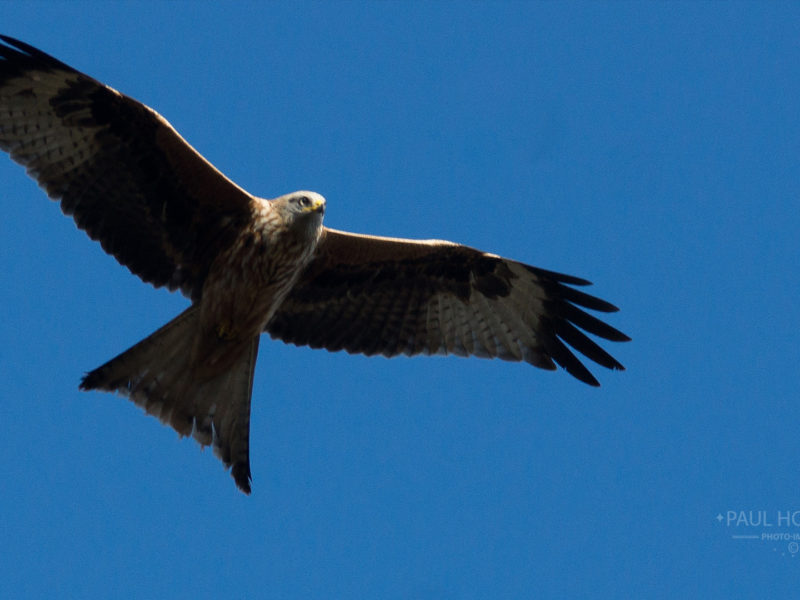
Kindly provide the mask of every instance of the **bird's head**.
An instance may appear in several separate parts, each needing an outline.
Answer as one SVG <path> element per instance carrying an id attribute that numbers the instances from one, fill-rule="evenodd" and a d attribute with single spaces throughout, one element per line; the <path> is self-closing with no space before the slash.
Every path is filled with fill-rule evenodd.
<path id="1" fill-rule="evenodd" d="M 273 208 L 279 212 L 288 229 L 300 233 L 305 237 L 317 237 L 321 231 L 323 217 L 326 205 L 325 197 L 315 192 L 307 191 L 297 191 L 277 198 L 272 201 Z"/>

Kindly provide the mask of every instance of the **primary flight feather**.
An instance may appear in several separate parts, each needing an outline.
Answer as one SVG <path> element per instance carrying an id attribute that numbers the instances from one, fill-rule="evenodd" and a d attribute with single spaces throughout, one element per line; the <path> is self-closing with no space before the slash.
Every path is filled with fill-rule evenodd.
<path id="1" fill-rule="evenodd" d="M 452 354 L 522 361 L 553 371 L 557 364 L 588 385 L 599 383 L 568 346 L 604 367 L 622 370 L 623 366 L 582 331 L 615 342 L 630 338 L 582 309 L 613 313 L 615 306 L 569 286 L 589 285 L 583 279 L 548 271 L 446 241 L 385 238 L 337 231 L 322 226 L 326 200 L 316 192 L 300 191 L 269 200 L 253 196 L 228 179 L 194 149 L 158 113 L 31 46 L 7 36 L 0 40 L 0 147 L 25 168 L 90 237 L 146 283 L 180 290 L 193 301 L 188 309 L 153 334 L 84 377 L 80 388 L 120 392 L 181 433 L 213 447 L 243 492 L 250 493 L 249 424 L 254 367 L 261 333 L 298 345 L 372 355 Z"/>

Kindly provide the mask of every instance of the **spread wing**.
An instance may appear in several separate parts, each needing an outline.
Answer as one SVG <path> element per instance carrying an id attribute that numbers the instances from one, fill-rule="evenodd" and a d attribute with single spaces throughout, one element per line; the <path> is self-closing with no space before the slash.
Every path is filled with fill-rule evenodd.
<path id="1" fill-rule="evenodd" d="M 31 174 L 53 199 L 60 200 L 63 212 L 73 216 L 78 226 L 135 274 L 156 286 L 167 286 L 197 298 L 211 262 L 221 248 L 233 239 L 236 229 L 248 221 L 251 196 L 229 180 L 200 155 L 157 112 L 28 45 L 9 37 L 0 36 L 7 45 L 0 44 L 0 149 L 5 150 Z"/>
<path id="2" fill-rule="evenodd" d="M 606 368 L 623 370 L 622 365 L 580 330 L 611 341 L 628 341 L 629 337 L 578 307 L 604 312 L 618 311 L 615 306 L 571 287 L 590 284 L 583 279 L 543 270 L 460 245 L 437 240 L 417 241 L 360 235 L 325 229 L 315 258 L 266 328 L 272 337 L 299 345 L 373 355 L 457 354 L 526 362 L 551 371 L 560 365 L 579 380 L 591 385 L 599 385 L 596 379 L 566 345 Z"/>

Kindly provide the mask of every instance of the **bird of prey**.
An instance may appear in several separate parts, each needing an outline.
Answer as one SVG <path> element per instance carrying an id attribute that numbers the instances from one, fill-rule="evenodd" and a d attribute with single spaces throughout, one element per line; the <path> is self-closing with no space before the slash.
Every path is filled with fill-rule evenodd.
<path id="1" fill-rule="evenodd" d="M 582 382 L 596 386 L 597 380 L 566 345 L 606 368 L 623 370 L 620 363 L 580 330 L 611 341 L 628 341 L 628 336 L 581 309 L 612 313 L 616 306 L 574 288 L 590 282 L 445 241 L 388 238 L 337 231 L 322 225 L 326 201 L 319 193 L 299 191 L 268 200 L 250 194 L 220 173 L 152 109 L 19 40 L 0 35 L 0 148 L 10 154 L 88 235 L 144 282 L 180 291 L 192 301 L 189 308 L 148 337 L 85 376 L 79 387 L 122 393 L 183 436 L 191 435 L 203 445 L 212 445 L 242 491 L 250 493 L 249 422 L 254 369 L 261 332 L 292 344 L 371 355 L 451 354 L 520 361 L 551 371 L 559 365 Z"/>

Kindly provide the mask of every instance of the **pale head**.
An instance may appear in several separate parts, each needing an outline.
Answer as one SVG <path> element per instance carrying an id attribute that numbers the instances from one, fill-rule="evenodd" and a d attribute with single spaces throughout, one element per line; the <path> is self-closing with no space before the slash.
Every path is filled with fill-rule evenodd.
<path id="1" fill-rule="evenodd" d="M 287 229 L 301 235 L 304 239 L 317 241 L 322 229 L 322 222 L 326 204 L 325 197 L 315 192 L 302 190 L 281 196 L 271 201 L 272 208 L 280 215 Z"/>

